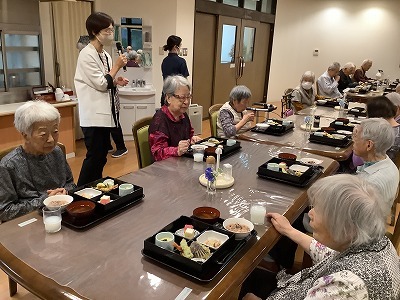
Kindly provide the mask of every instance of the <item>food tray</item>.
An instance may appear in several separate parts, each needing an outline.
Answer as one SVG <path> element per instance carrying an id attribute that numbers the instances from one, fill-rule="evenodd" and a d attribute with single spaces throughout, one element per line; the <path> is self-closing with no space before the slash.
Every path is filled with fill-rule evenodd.
<path id="1" fill-rule="evenodd" d="M 305 187 L 311 182 L 315 180 L 320 174 L 324 168 L 321 166 L 311 166 L 306 164 L 299 161 L 288 160 L 277 158 L 273 158 L 262 165 L 258 169 L 257 175 L 262 178 L 274 180 L 279 181 L 293 185 L 301 187 Z M 268 163 L 275 163 L 280 164 L 278 163 L 285 162 L 288 167 L 294 164 L 303 165 L 310 168 L 300 176 L 292 175 L 284 173 L 280 171 L 274 171 L 267 169 Z"/>
<path id="2" fill-rule="evenodd" d="M 132 206 L 144 198 L 143 188 L 134 184 L 134 191 L 130 194 L 120 197 L 118 194 L 118 187 L 108 192 L 102 192 L 101 195 L 88 199 L 74 193 L 85 188 L 94 188 L 98 182 L 102 182 L 107 179 L 113 179 L 115 183 L 119 185 L 127 182 L 109 177 L 106 177 L 74 189 L 68 192 L 74 199 L 74 201 L 83 200 L 87 200 L 95 202 L 96 206 L 93 214 L 85 218 L 77 218 L 70 216 L 67 212 L 63 213 L 62 219 L 62 223 L 68 227 L 78 230 L 85 230 L 99 223 L 120 212 L 121 210 Z M 98 202 L 102 195 L 108 195 L 112 201 L 105 205 Z"/>
<path id="3" fill-rule="evenodd" d="M 254 132 L 272 135 L 279 136 L 285 135 L 287 133 L 292 130 L 293 130 L 294 126 L 294 124 L 292 121 L 291 124 L 287 125 L 277 126 L 279 125 L 270 125 L 269 127 L 265 128 L 260 128 L 256 126 L 251 129 L 252 132 Z M 282 120 L 270 119 L 271 120 L 280 124 L 282 124 Z M 267 124 L 268 120 L 264 121 L 266 122 L 262 122 Z"/>
<path id="4" fill-rule="evenodd" d="M 359 116 L 364 117 L 368 116 L 367 115 L 366 110 L 366 108 L 360 107 L 354 107 L 350 109 L 349 109 L 347 113 L 349 115 L 353 115 L 357 117 Z"/>
<path id="5" fill-rule="evenodd" d="M 327 103 L 322 104 L 316 101 L 315 100 L 316 105 L 321 106 L 330 107 L 334 107 L 339 105 L 339 102 L 336 100 L 331 100 L 323 99 L 328 101 L 325 102 Z"/>
<path id="6" fill-rule="evenodd" d="M 344 130 L 353 132 L 354 128 L 356 124 L 354 124 L 350 122 L 349 124 L 351 124 L 354 126 L 350 126 L 347 124 L 348 125 L 342 124 L 344 125 L 338 125 L 334 123 L 337 121 L 333 121 L 335 122 L 330 123 L 329 127 L 334 128 L 336 130 Z"/>
<path id="7" fill-rule="evenodd" d="M 322 144 L 330 146 L 338 147 L 342 147 L 345 148 L 351 145 L 352 141 L 351 137 L 347 136 L 346 137 L 342 139 L 338 139 L 330 138 L 326 136 L 316 136 L 313 132 L 310 136 L 309 141 L 315 143 Z M 332 134 L 336 134 L 336 132 L 332 132 Z"/>
<path id="8" fill-rule="evenodd" d="M 218 222 L 214 224 L 208 224 L 198 220 L 193 217 L 182 216 L 177 219 L 160 230 L 144 241 L 144 247 L 142 251 L 143 256 L 175 270 L 180 273 L 202 282 L 208 282 L 212 280 L 246 245 L 256 237 L 257 233 L 254 229 L 249 236 L 241 240 L 235 240 L 234 234 L 225 230 L 222 225 L 223 219 L 218 219 Z M 206 230 L 213 230 L 228 235 L 229 239 L 216 250 L 211 249 L 212 256 L 203 263 L 199 263 L 191 260 L 180 255 L 176 249 L 172 252 L 159 247 L 155 245 L 155 236 L 158 232 L 167 231 L 173 233 L 177 230 L 184 227 L 185 224 L 192 224 L 196 230 L 203 232 Z M 180 236 L 175 235 L 175 242 L 179 243 L 183 238 Z M 187 239 L 188 245 L 190 245 L 190 240 Z"/>
<path id="9" fill-rule="evenodd" d="M 214 147 L 216 147 L 219 145 L 223 145 L 222 152 L 222 153 L 220 157 L 221 160 L 235 153 L 241 149 L 241 143 L 237 139 L 235 144 L 231 146 L 227 146 L 226 142 L 227 142 L 228 139 L 224 138 L 219 138 L 212 136 L 209 137 L 204 139 L 196 143 L 196 144 L 200 144 L 204 142 L 206 142 L 211 138 L 219 140 L 221 143 L 217 145 Z M 193 149 L 189 148 L 187 152 L 184 155 L 184 156 L 193 158 Z M 207 149 L 206 148 L 204 155 L 204 160 L 205 162 L 207 156 L 212 156 L 216 157 L 216 155 L 213 151 L 213 153 L 206 153 Z M 210 148 L 215 148 L 213 147 L 207 147 Z"/>

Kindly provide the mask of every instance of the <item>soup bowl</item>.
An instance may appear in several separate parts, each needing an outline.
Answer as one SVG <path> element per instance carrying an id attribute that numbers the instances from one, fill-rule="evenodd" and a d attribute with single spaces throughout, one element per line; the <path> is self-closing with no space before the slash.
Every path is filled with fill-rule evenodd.
<path id="1" fill-rule="evenodd" d="M 193 210 L 193 216 L 202 221 L 208 223 L 212 224 L 217 222 L 217 221 L 220 216 L 220 211 L 212 207 L 199 207 Z"/>
<path id="2" fill-rule="evenodd" d="M 223 226 L 226 230 L 230 232 L 235 233 L 235 239 L 237 240 L 242 239 L 249 235 L 254 228 L 254 227 L 253 223 L 246 219 L 242 218 L 228 218 L 223 222 Z"/>

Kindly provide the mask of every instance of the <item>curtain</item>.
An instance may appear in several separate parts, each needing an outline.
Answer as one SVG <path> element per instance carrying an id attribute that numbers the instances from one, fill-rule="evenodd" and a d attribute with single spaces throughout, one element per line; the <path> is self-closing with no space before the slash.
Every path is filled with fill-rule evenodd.
<path id="1" fill-rule="evenodd" d="M 74 76 L 79 50 L 75 47 L 80 36 L 87 35 L 85 23 L 86 19 L 91 13 L 91 3 L 89 2 L 78 1 L 78 2 L 59 1 L 59 2 L 51 2 L 55 46 L 56 76 L 56 82 L 60 87 L 63 86 L 74 90 Z M 59 80 L 57 83 L 57 78 L 59 75 Z"/>

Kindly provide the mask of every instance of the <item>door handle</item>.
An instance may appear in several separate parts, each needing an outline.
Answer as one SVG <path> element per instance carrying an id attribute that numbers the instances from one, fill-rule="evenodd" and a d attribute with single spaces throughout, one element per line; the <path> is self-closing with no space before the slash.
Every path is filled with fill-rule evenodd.
<path id="1" fill-rule="evenodd" d="M 137 109 L 147 109 L 147 106 L 137 106 Z"/>
<path id="2" fill-rule="evenodd" d="M 240 72 L 241 58 L 239 55 L 237 58 L 236 74 L 236 79 L 239 79 L 240 77 Z"/>
<path id="3" fill-rule="evenodd" d="M 244 69 L 244 60 L 243 56 L 240 56 L 240 60 L 239 71 L 239 78 L 242 78 Z"/>
<path id="4" fill-rule="evenodd" d="M 123 106 L 123 109 L 134 109 L 134 106 Z"/>

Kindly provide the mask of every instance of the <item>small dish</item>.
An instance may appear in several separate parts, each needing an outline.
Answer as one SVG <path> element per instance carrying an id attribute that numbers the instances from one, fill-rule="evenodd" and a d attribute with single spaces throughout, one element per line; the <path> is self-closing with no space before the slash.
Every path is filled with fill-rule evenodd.
<path id="1" fill-rule="evenodd" d="M 352 132 L 351 131 L 343 130 L 337 130 L 336 132 L 340 134 L 348 135 L 352 135 Z"/>
<path id="2" fill-rule="evenodd" d="M 302 165 L 294 164 L 290 166 L 289 169 L 296 172 L 300 172 L 302 173 L 306 172 L 309 168 L 310 167 Z"/>
<path id="3" fill-rule="evenodd" d="M 202 233 L 196 240 L 200 243 L 206 246 L 215 250 L 219 248 L 224 243 L 230 238 L 226 235 L 212 230 L 207 230 Z"/>
<path id="4" fill-rule="evenodd" d="M 256 127 L 262 129 L 267 129 L 270 125 L 266 123 L 258 123 L 257 122 Z"/>
<path id="5" fill-rule="evenodd" d="M 321 127 L 321 130 L 326 132 L 329 133 L 330 133 L 335 131 L 335 128 L 329 127 Z"/>
<path id="6" fill-rule="evenodd" d="M 185 239 L 193 240 L 191 239 L 190 239 L 186 237 L 185 237 L 184 232 L 184 228 L 180 228 L 182 229 L 178 229 L 175 233 L 175 235 L 182 237 L 187 238 Z M 200 236 L 200 232 L 194 229 L 194 237 L 193 239 L 197 237 L 199 234 Z"/>
<path id="7" fill-rule="evenodd" d="M 223 226 L 226 230 L 230 232 L 235 233 L 235 239 L 238 240 L 242 239 L 249 235 L 254 228 L 254 227 L 253 223 L 243 218 L 228 218 L 223 222 Z"/>
<path id="8" fill-rule="evenodd" d="M 43 202 L 43 203 L 49 210 L 60 208 L 62 212 L 73 200 L 73 197 L 69 195 L 54 195 L 46 198 Z"/>
<path id="9" fill-rule="evenodd" d="M 321 105 L 326 104 L 327 100 L 317 100 L 318 105 L 319 104 L 323 104 Z"/>
<path id="10" fill-rule="evenodd" d="M 340 134 L 332 134 L 332 136 L 333 138 L 342 140 L 343 139 L 347 136 L 346 135 Z"/>
<path id="11" fill-rule="evenodd" d="M 84 188 L 84 189 L 77 191 L 74 194 L 78 195 L 87 199 L 91 199 L 95 197 L 99 196 L 103 193 L 101 191 L 91 188 Z"/>
<path id="12" fill-rule="evenodd" d="M 315 158 L 309 157 L 303 157 L 305 158 L 301 158 L 300 161 L 305 164 L 310 165 L 319 165 L 324 161 Z"/>

